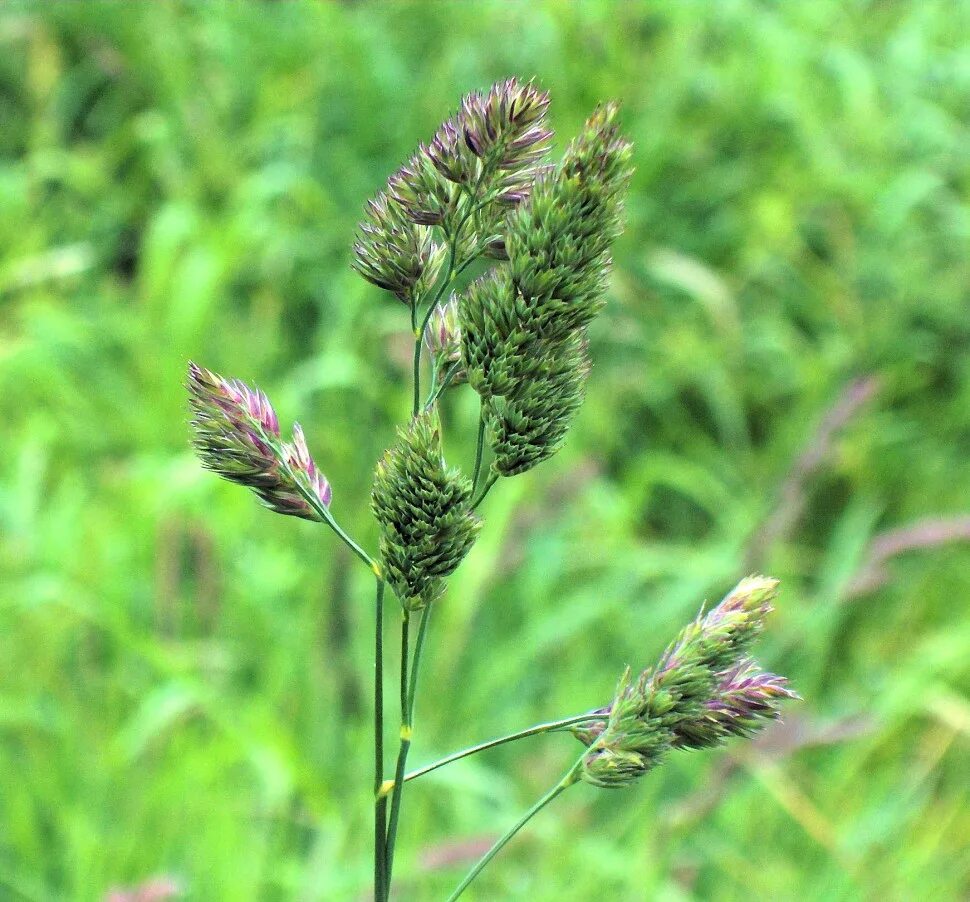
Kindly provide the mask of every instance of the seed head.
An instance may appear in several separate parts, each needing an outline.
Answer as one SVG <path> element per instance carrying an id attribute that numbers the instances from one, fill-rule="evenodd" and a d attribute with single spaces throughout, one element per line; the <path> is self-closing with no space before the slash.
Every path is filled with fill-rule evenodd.
<path id="1" fill-rule="evenodd" d="M 460 193 L 456 185 L 444 177 L 427 147 L 421 146 L 408 162 L 388 179 L 387 192 L 401 207 L 412 222 L 419 225 L 430 226 L 443 224 L 454 211 Z"/>
<path id="2" fill-rule="evenodd" d="M 572 733 L 591 750 L 584 760 L 584 778 L 598 785 L 621 785 L 637 776 L 631 755 L 641 755 L 642 773 L 654 765 L 671 748 L 710 748 L 733 736 L 750 736 L 779 715 L 780 702 L 797 697 L 783 677 L 764 672 L 744 654 L 761 628 L 777 590 L 777 580 L 755 575 L 742 580 L 717 606 L 688 625 L 664 653 L 657 665 L 642 672 L 635 682 L 626 670 L 612 704 L 590 713 L 603 715 L 605 719 L 573 726 Z"/>
<path id="3" fill-rule="evenodd" d="M 589 750 L 583 759 L 581 775 L 584 780 L 602 788 L 614 788 L 628 785 L 661 762 L 671 747 L 672 733 L 661 724 L 648 716 L 642 681 L 632 682 L 629 667 L 621 677 L 606 723 L 590 743 Z"/>
<path id="4" fill-rule="evenodd" d="M 358 236 L 353 249 L 354 255 L 353 267 L 366 279 L 377 286 L 393 293 L 405 304 L 410 304 L 415 293 L 434 281 L 441 259 L 440 249 L 432 241 L 430 230 L 409 218 L 406 206 L 397 196 L 381 192 L 367 204 L 367 218 L 359 226 Z"/>
<path id="5" fill-rule="evenodd" d="M 277 416 L 265 394 L 236 379 L 227 379 L 190 361 L 188 372 L 189 403 L 194 415 L 191 425 L 194 446 L 204 467 L 231 481 L 251 488 L 263 504 L 278 513 L 320 521 L 331 500 L 331 487 L 310 456 L 301 427 L 295 423 L 292 442 L 282 441 Z"/>
<path id="6" fill-rule="evenodd" d="M 490 432 L 497 470 L 504 476 L 524 472 L 557 451 L 584 397 L 589 368 L 586 340 L 587 326 L 601 307 L 610 267 L 609 247 L 621 228 L 621 199 L 630 177 L 630 145 L 617 134 L 615 106 L 599 107 L 568 150 L 559 166 L 532 177 L 518 207 L 506 217 L 501 233 L 491 236 L 486 246 L 494 255 L 508 260 L 471 284 L 458 303 L 468 380 L 485 402 L 493 423 Z M 490 119 L 481 113 L 476 120 L 483 124 Z M 489 105 L 481 98 L 476 103 L 483 108 Z"/>
<path id="7" fill-rule="evenodd" d="M 443 579 L 454 571 L 470 549 L 482 524 L 468 507 L 472 485 L 458 470 L 446 468 L 442 458 L 440 428 L 433 411 L 414 417 L 408 427 L 400 431 L 397 444 L 387 452 L 378 464 L 372 496 L 372 507 L 381 528 L 380 547 L 386 575 L 403 605 L 410 610 L 420 609 L 437 597 L 443 589 Z"/>
<path id="8" fill-rule="evenodd" d="M 705 703 L 702 712 L 695 718 L 679 725 L 675 743 L 680 748 L 705 748 L 717 746 L 734 736 L 747 737 L 754 735 L 770 722 L 780 717 L 780 703 L 787 700 L 796 700 L 800 697 L 790 687 L 786 678 L 762 670 L 753 660 L 745 658 L 718 676 L 718 683 L 713 696 Z"/>

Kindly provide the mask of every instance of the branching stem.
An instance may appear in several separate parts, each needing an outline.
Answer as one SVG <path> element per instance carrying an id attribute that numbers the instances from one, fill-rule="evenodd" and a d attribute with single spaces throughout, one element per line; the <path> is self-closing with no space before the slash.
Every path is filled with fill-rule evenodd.
<path id="1" fill-rule="evenodd" d="M 462 366 L 462 362 L 459 360 L 452 364 L 445 374 L 440 383 L 433 390 L 426 401 L 424 407 L 425 411 L 431 408 L 431 407 L 448 387 Z"/>
<path id="2" fill-rule="evenodd" d="M 477 497 L 470 503 L 470 507 L 473 511 L 481 504 L 499 477 L 499 472 L 492 470 Z"/>
<path id="3" fill-rule="evenodd" d="M 510 742 L 537 735 L 562 731 L 573 725 L 584 723 L 601 722 L 607 720 L 607 715 L 599 714 L 584 714 L 556 721 L 539 724 L 529 728 L 462 749 L 434 762 L 407 773 L 404 778 L 405 783 L 416 779 L 451 763 Z M 389 781 L 381 790 L 388 795 L 393 787 Z"/>

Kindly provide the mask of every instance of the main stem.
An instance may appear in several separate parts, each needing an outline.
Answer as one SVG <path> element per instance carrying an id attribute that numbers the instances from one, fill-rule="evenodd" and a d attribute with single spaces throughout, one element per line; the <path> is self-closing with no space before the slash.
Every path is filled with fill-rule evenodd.
<path id="1" fill-rule="evenodd" d="M 418 666 L 426 632 L 429 610 L 427 606 L 423 609 L 416 642 L 413 666 L 409 677 L 408 668 L 409 644 L 409 613 L 406 608 L 403 615 L 401 645 L 401 717 L 400 744 L 383 852 L 384 875 L 381 882 L 385 900 L 389 898 L 392 876 L 394 852 L 400 814 L 406 764 L 413 731 L 413 716 Z M 469 202 L 469 207 L 451 235 L 451 244 L 447 269 L 430 302 L 419 327 L 418 320 L 420 301 L 416 296 L 411 300 L 411 327 L 415 341 L 413 355 L 413 393 L 412 416 L 417 416 L 421 408 L 421 359 L 424 334 L 435 307 L 448 287 L 467 262 L 456 268 L 459 238 L 463 227 L 476 209 L 474 193 Z M 378 786 L 378 807 L 387 794 Z M 374 564 L 374 572 L 380 576 L 380 570 Z"/>
<path id="2" fill-rule="evenodd" d="M 430 604 L 422 609 L 410 674 L 407 667 L 409 646 L 409 612 L 405 609 L 402 623 L 401 714 L 402 723 L 400 732 L 401 740 L 395 774 L 387 834 L 386 853 L 387 875 L 387 892 L 389 893 L 392 873 L 395 847 L 402 801 L 405 769 L 413 734 L 413 724 L 418 670 L 429 619 Z"/>
<path id="3" fill-rule="evenodd" d="M 581 756 L 560 781 L 535 803 L 489 850 L 469 872 L 461 883 L 446 902 L 455 902 L 484 868 L 528 821 L 560 794 L 579 779 L 580 767 L 583 759 Z"/>
<path id="4" fill-rule="evenodd" d="M 383 746 L 383 605 L 385 582 L 383 578 L 378 578 L 376 587 L 375 622 L 375 672 L 374 695 L 375 807 L 374 830 L 374 894 L 375 902 L 382 902 L 386 898 L 388 873 L 386 863 L 386 850 L 387 796 L 380 793 L 383 782 L 384 751 Z"/>

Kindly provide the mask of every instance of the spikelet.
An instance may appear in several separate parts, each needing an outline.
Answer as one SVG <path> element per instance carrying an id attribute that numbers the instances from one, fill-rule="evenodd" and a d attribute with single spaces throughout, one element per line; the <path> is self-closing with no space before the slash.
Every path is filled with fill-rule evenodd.
<path id="1" fill-rule="evenodd" d="M 380 526 L 380 550 L 387 579 L 404 606 L 410 610 L 420 609 L 437 597 L 443 589 L 443 580 L 456 569 L 470 549 L 482 524 L 468 507 L 472 485 L 458 470 L 447 468 L 442 460 L 440 429 L 434 413 L 424 413 L 412 419 L 408 427 L 399 431 L 398 441 L 383 457 L 377 467 L 372 495 L 372 507 Z"/>
<path id="2" fill-rule="evenodd" d="M 598 786 L 610 787 L 627 784 L 657 764 L 672 749 L 697 749 L 718 746 L 732 736 L 752 736 L 771 720 L 778 718 L 780 702 L 797 698 L 783 677 L 762 671 L 745 653 L 761 630 L 777 590 L 777 580 L 754 575 L 741 581 L 718 605 L 689 624 L 663 654 L 656 666 L 642 672 L 635 681 L 626 670 L 611 705 L 590 713 L 603 715 L 605 719 L 572 727 L 573 734 L 590 749 L 582 764 L 582 778 Z"/>
<path id="3" fill-rule="evenodd" d="M 301 426 L 294 424 L 292 442 L 282 441 L 277 415 L 265 394 L 236 379 L 227 379 L 190 361 L 187 382 L 190 406 L 194 415 L 191 425 L 194 446 L 203 466 L 230 481 L 251 488 L 264 505 L 275 512 L 316 521 L 323 520 L 331 501 L 332 492 L 329 482 L 316 466 L 308 450 Z"/>

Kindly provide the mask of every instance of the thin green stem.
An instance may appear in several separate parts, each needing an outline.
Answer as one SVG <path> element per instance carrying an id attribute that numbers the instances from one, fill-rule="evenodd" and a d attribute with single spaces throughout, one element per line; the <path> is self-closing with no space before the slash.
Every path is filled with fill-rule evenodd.
<path id="1" fill-rule="evenodd" d="M 303 485 L 301 481 L 290 470 L 290 476 L 304 498 L 307 502 L 321 518 L 337 535 L 347 546 L 378 578 L 382 578 L 383 574 L 378 563 L 353 540 L 338 524 L 327 506 L 325 506 L 315 494 Z"/>
<path id="2" fill-rule="evenodd" d="M 403 778 L 412 736 L 412 728 L 410 714 L 410 705 L 414 697 L 409 688 L 409 660 L 410 646 L 409 631 L 410 613 L 405 607 L 403 614 L 401 640 L 400 704 L 401 710 L 400 744 L 398 753 L 386 840 L 387 890 L 389 895 L 393 869 L 393 859 L 401 807 L 403 790 Z M 422 628 L 425 622 L 426 608 L 422 615 Z M 423 633 L 423 629 L 419 629 L 419 633 Z"/>
<path id="3" fill-rule="evenodd" d="M 458 372 L 462 365 L 462 361 L 459 360 L 452 364 L 441 381 L 434 389 L 425 402 L 424 409 L 428 411 L 450 384 Z"/>
<path id="4" fill-rule="evenodd" d="M 386 845 L 387 795 L 381 793 L 383 781 L 384 754 L 383 743 L 383 606 L 385 581 L 378 577 L 376 586 L 375 639 L 374 727 L 375 776 L 374 781 L 375 803 L 374 840 L 375 873 L 374 878 L 375 887 L 374 892 L 375 902 L 383 902 L 387 893 Z"/>
<path id="5" fill-rule="evenodd" d="M 419 332 L 417 328 L 417 320 L 418 300 L 414 298 L 411 305 L 411 325 L 412 333 L 415 337 L 415 341 L 413 353 L 413 397 L 412 416 L 417 416 L 420 403 L 420 373 L 421 353 L 424 328 Z"/>
<path id="6" fill-rule="evenodd" d="M 342 540 L 361 561 L 366 564 L 377 577 L 382 577 L 382 572 L 379 564 L 358 545 L 339 525 L 328 512 L 325 521 Z"/>
<path id="7" fill-rule="evenodd" d="M 484 406 L 480 405 L 479 421 L 478 425 L 476 453 L 472 481 L 472 495 L 477 491 L 481 470 L 483 458 L 484 444 L 486 425 L 486 420 Z"/>
<path id="8" fill-rule="evenodd" d="M 431 605 L 429 604 L 422 609 L 421 617 L 411 666 L 411 671 L 408 686 L 408 697 L 407 701 L 408 723 L 413 729 L 415 700 L 416 694 L 417 679 L 422 652 L 430 617 Z"/>
<path id="9" fill-rule="evenodd" d="M 406 774 L 404 778 L 405 783 L 411 781 L 449 764 L 462 759 L 499 746 L 508 743 L 533 736 L 565 730 L 570 726 L 582 723 L 601 722 L 607 720 L 607 715 L 585 714 L 541 724 L 460 750 Z M 382 791 L 389 793 L 392 787 L 385 784 Z"/>
<path id="10" fill-rule="evenodd" d="M 470 503 L 470 507 L 473 511 L 481 504 L 499 477 L 499 473 L 493 470 L 490 474 L 477 497 Z"/>
<path id="11" fill-rule="evenodd" d="M 533 817 L 567 788 L 578 780 L 583 757 L 582 755 L 557 784 L 544 795 L 500 838 L 469 872 L 446 902 L 455 902 L 484 868 L 495 856 L 516 834 Z"/>
<path id="12" fill-rule="evenodd" d="M 450 237 L 449 261 L 443 277 L 438 284 L 428 306 L 423 318 L 420 329 L 417 328 L 417 311 L 421 302 L 414 298 L 411 308 L 411 326 L 415 341 L 413 356 L 413 374 L 414 390 L 412 415 L 416 417 L 420 409 L 419 403 L 420 393 L 420 367 L 423 339 L 429 321 L 436 307 L 447 289 L 458 275 L 471 263 L 474 258 L 465 259 L 459 264 L 457 260 L 458 246 L 462 230 L 472 215 L 484 206 L 485 202 L 475 204 L 473 193 L 469 202 L 469 208 L 459 221 Z M 476 184 L 475 193 L 479 190 Z"/>

